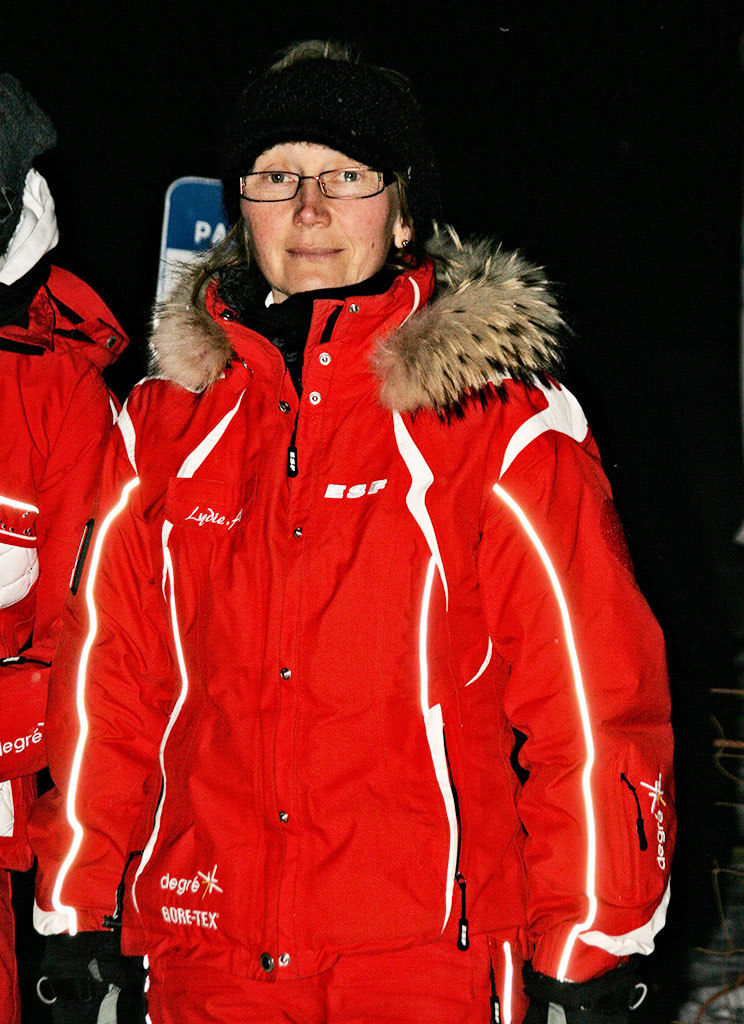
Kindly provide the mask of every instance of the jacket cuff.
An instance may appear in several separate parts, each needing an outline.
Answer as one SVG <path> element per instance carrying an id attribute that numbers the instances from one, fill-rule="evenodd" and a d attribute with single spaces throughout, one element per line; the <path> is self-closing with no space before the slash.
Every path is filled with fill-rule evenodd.
<path id="1" fill-rule="evenodd" d="M 38 896 L 33 909 L 33 926 L 40 935 L 51 936 L 67 934 L 69 930 L 69 917 L 65 914 L 52 909 L 46 909 L 38 901 Z M 99 911 L 91 911 L 76 909 L 77 933 L 101 932 L 104 913 Z"/>
<path id="2" fill-rule="evenodd" d="M 529 961 L 523 968 L 524 989 L 532 1004 L 556 1004 L 571 1012 L 569 1019 L 574 1019 L 573 1015 L 576 1011 L 593 1012 L 598 1020 L 627 1020 L 627 1014 L 631 1006 L 638 1003 L 638 989 L 642 989 L 641 1002 L 645 994 L 645 985 L 639 984 L 635 967 L 627 963 L 583 983 L 562 982 L 535 971 Z"/>
<path id="3" fill-rule="evenodd" d="M 628 957 L 617 957 L 596 946 L 585 944 L 579 936 L 575 940 L 569 957 L 564 980 L 574 982 L 584 982 L 615 968 L 627 961 Z M 557 979 L 559 969 L 566 945 L 570 938 L 571 928 L 567 926 L 563 928 L 558 928 L 537 939 L 532 962 L 535 971 Z"/>

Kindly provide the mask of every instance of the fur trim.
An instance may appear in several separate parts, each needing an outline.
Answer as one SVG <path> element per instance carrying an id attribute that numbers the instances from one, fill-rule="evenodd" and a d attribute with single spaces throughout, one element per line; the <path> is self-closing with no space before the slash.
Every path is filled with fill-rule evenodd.
<path id="1" fill-rule="evenodd" d="M 372 365 L 380 383 L 380 400 L 389 408 L 406 413 L 429 407 L 441 415 L 457 409 L 468 396 L 479 392 L 489 383 L 498 385 L 508 377 L 529 381 L 542 374 L 554 375 L 560 366 L 560 336 L 566 327 L 542 271 L 515 253 L 504 253 L 487 241 L 462 242 L 452 227 L 437 232 L 426 248 L 436 265 L 437 290 L 432 301 L 379 344 Z M 196 306 L 190 300 L 194 271 L 184 279 L 173 299 L 159 307 L 151 340 L 151 373 L 166 377 L 193 391 L 203 391 L 220 376 L 232 354 L 226 333 L 208 314 L 201 300 Z"/>
<path id="2" fill-rule="evenodd" d="M 199 392 L 206 389 L 220 377 L 233 353 L 227 334 L 205 309 L 202 292 L 196 305 L 190 300 L 196 275 L 192 267 L 184 272 L 172 297 L 157 306 L 154 313 L 150 342 L 149 374 L 171 380 L 191 391 Z"/>
<path id="3" fill-rule="evenodd" d="M 561 363 L 559 337 L 566 326 L 548 289 L 543 271 L 515 253 L 504 253 L 486 241 L 463 243 L 451 226 L 443 233 L 438 231 L 426 249 L 436 264 L 437 292 L 429 305 L 381 342 L 373 362 L 380 382 L 380 397 L 384 405 L 403 413 L 430 407 L 440 414 L 459 406 L 468 395 L 478 392 L 488 383 L 500 384 L 507 377 L 530 381 L 537 375 L 555 373 Z"/>

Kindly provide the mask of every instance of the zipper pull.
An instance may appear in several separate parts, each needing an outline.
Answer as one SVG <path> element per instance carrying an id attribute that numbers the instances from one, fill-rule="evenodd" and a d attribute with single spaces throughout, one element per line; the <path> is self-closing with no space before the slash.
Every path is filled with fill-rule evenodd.
<path id="1" fill-rule="evenodd" d="M 293 431 L 288 449 L 287 468 L 287 476 L 291 478 L 298 476 L 298 460 L 296 443 L 298 416 L 299 418 L 299 409 L 294 424 Z"/>
<path id="2" fill-rule="evenodd" d="M 636 821 L 636 828 L 638 836 L 640 850 L 644 851 L 648 848 L 648 844 L 645 833 L 644 824 L 642 817 L 639 817 Z"/>
<path id="3" fill-rule="evenodd" d="M 455 876 L 455 880 L 461 891 L 461 917 L 458 923 L 458 935 L 457 946 L 459 950 L 466 951 L 469 947 L 469 925 L 466 912 L 466 881 L 464 877 L 458 870 Z"/>
<path id="4" fill-rule="evenodd" d="M 645 832 L 641 808 L 636 789 L 629 780 L 623 771 L 620 776 L 620 780 L 629 787 L 635 800 L 638 816 L 636 820 L 636 829 L 639 841 L 640 850 L 644 851 L 648 848 L 648 844 Z"/>
<path id="5" fill-rule="evenodd" d="M 134 858 L 143 854 L 144 850 L 134 850 L 129 853 L 116 892 L 116 902 L 113 915 L 105 915 L 102 922 L 103 928 L 112 930 L 121 929 L 122 925 L 122 914 L 125 891 L 125 881 L 127 872 L 131 863 Z"/>

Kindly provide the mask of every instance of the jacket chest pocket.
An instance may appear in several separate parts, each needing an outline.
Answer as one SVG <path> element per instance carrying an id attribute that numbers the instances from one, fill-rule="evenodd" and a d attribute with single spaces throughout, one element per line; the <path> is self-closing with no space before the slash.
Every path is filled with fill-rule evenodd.
<path id="1" fill-rule="evenodd" d="M 255 476 L 248 480 L 232 483 L 195 478 L 183 478 L 173 477 L 169 480 L 165 506 L 165 518 L 176 528 L 195 532 L 208 544 L 234 537 L 242 533 L 251 517 L 255 503 L 257 480 Z"/>
<path id="2" fill-rule="evenodd" d="M 199 633 L 222 635 L 222 631 L 229 630 L 235 604 L 245 592 L 249 560 L 245 558 L 246 549 L 256 547 L 250 534 L 256 519 L 254 512 L 257 484 L 256 476 L 244 482 L 229 483 L 204 479 L 170 478 L 165 505 L 166 528 L 163 532 L 163 538 L 171 557 L 170 563 L 182 628 L 186 630 L 199 618 Z"/>

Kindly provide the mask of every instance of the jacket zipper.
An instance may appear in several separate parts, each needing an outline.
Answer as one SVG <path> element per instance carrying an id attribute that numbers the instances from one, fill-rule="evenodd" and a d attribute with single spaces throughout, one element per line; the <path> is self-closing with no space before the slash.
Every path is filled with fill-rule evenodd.
<path id="1" fill-rule="evenodd" d="M 458 924 L 458 931 L 457 948 L 463 951 L 469 950 L 469 924 L 467 916 L 466 899 L 466 880 L 459 868 L 461 851 L 462 829 L 458 794 L 453 778 L 445 736 L 443 731 L 445 757 L 447 762 L 448 773 L 455 811 L 458 832 L 457 845 L 457 850 L 454 879 L 460 890 L 461 898 L 461 914 Z"/>
<path id="2" fill-rule="evenodd" d="M 620 775 L 620 779 L 632 792 L 636 805 L 637 810 L 636 829 L 639 841 L 640 850 L 644 851 L 649 847 L 645 833 L 644 825 L 640 803 L 636 789 L 629 780 L 623 771 Z"/>
<path id="3" fill-rule="evenodd" d="M 23 655 L 16 655 L 0 659 L 0 666 L 16 665 L 35 664 L 47 667 L 51 667 L 51 662 L 42 660 L 37 658 L 27 657 Z"/>
<path id="4" fill-rule="evenodd" d="M 122 916 L 125 887 L 126 874 L 133 859 L 143 854 L 144 850 L 136 850 L 130 852 L 127 858 L 118 887 L 117 886 L 115 909 L 113 915 L 104 916 L 102 923 L 104 928 L 113 930 L 122 928 Z"/>
<path id="5" fill-rule="evenodd" d="M 288 449 L 287 460 L 287 476 L 292 479 L 298 475 L 298 455 L 296 442 L 299 413 L 299 408 L 294 423 L 293 431 Z M 339 305 L 333 309 L 326 322 L 318 345 L 327 344 L 330 340 L 336 322 L 342 310 L 343 306 Z"/>

